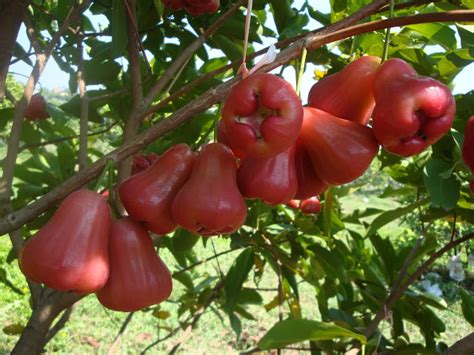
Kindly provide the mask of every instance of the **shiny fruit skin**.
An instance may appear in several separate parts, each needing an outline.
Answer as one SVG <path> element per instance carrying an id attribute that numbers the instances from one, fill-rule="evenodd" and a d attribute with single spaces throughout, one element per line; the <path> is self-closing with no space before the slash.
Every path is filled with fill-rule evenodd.
<path id="1" fill-rule="evenodd" d="M 40 229 L 36 235 L 27 241 L 21 253 L 20 260 L 20 268 L 27 277 L 36 282 L 42 283 L 51 288 L 62 291 L 72 291 L 82 293 L 92 293 L 102 288 L 105 284 L 109 275 L 109 260 L 108 247 L 111 219 L 110 210 L 104 197 L 99 194 L 89 190 L 79 190 L 70 194 L 61 204 L 49 221 Z"/>
<path id="2" fill-rule="evenodd" d="M 315 108 L 325 111 L 337 117 L 360 123 L 366 126 L 369 121 L 375 106 L 375 101 L 373 93 L 373 84 L 376 71 L 380 64 L 381 58 L 374 56 L 363 56 L 352 62 L 339 72 L 328 76 L 313 85 L 308 96 L 308 105 Z"/>
<path id="3" fill-rule="evenodd" d="M 167 234 L 174 230 L 177 226 L 171 216 L 171 204 L 176 194 L 190 176 L 193 164 L 196 156 L 186 144 L 178 144 L 170 148 L 159 157 L 151 167 L 140 173 L 131 176 L 120 185 L 119 190 L 119 195 L 123 205 L 127 211 L 130 217 L 138 221 L 145 222 L 150 230 L 158 234 Z"/>
<path id="4" fill-rule="evenodd" d="M 341 185 L 353 181 L 362 175 L 367 170 L 378 151 L 379 146 L 370 127 L 365 126 L 358 123 L 338 118 L 318 109 L 309 107 L 305 107 L 304 112 L 304 120 L 301 132 L 300 137 L 312 161 L 313 166 L 319 177 L 323 182 L 329 185 Z"/>
<path id="5" fill-rule="evenodd" d="M 242 195 L 247 198 L 259 198 L 267 204 L 272 205 L 280 204 L 289 202 L 294 197 L 297 190 L 297 180 L 295 166 L 295 147 L 293 144 L 289 149 L 270 158 L 256 158 L 249 156 L 243 159 L 237 173 L 237 182 Z"/>
<path id="6" fill-rule="evenodd" d="M 374 79 L 374 93 L 376 104 L 373 114 L 373 129 L 379 143 L 389 152 L 400 156 L 407 157 L 418 154 L 444 136 L 451 128 L 456 109 L 454 99 L 448 87 L 433 78 L 417 75 L 416 71 L 407 63 L 400 59 L 395 58 L 385 61 L 379 68 Z"/>
<path id="7" fill-rule="evenodd" d="M 232 150 L 238 149 L 253 157 L 270 157 L 282 152 L 289 148 L 297 138 L 302 124 L 303 112 L 301 101 L 289 83 L 275 75 L 264 73 L 258 73 L 244 79 L 232 88 L 225 102 L 222 115 L 224 128 L 227 135 L 229 146 Z"/>
<path id="8" fill-rule="evenodd" d="M 109 249 L 110 261 L 110 275 L 106 284 L 96 295 L 101 304 L 110 309 L 118 311 L 131 312 L 162 302 L 170 296 L 172 289 L 172 279 L 167 267 L 156 253 L 150 236 L 144 227 L 127 217 L 112 222 L 110 233 Z"/>
<path id="9" fill-rule="evenodd" d="M 221 143 L 211 143 L 203 147 L 199 153 L 192 170 L 191 176 L 179 191 L 173 201 L 171 211 L 173 220 L 180 226 L 193 233 L 204 235 L 228 234 L 234 232 L 244 223 L 246 215 L 246 205 L 238 189 L 236 179 L 236 172 L 237 168 L 235 158 L 231 150 Z"/>
<path id="10" fill-rule="evenodd" d="M 308 198 L 323 193 L 328 187 L 317 175 L 317 173 L 314 168 L 309 155 L 306 149 L 299 138 L 295 143 L 296 150 L 295 151 L 295 165 L 298 188 L 294 198 L 299 200 Z"/>
<path id="11" fill-rule="evenodd" d="M 316 214 L 320 213 L 321 209 L 321 204 L 319 199 L 317 195 L 312 197 L 301 201 L 299 208 L 303 214 Z"/>

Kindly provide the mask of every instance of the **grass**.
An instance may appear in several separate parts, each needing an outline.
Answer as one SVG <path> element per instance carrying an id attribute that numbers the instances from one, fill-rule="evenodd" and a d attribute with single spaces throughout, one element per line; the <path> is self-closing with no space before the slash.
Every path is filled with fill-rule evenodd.
<path id="1" fill-rule="evenodd" d="M 70 321 L 47 346 L 47 353 L 69 354 L 106 353 L 113 341 L 127 315 L 123 313 L 108 311 L 100 305 L 93 294 L 81 301 L 72 314 Z M 234 353 L 254 346 L 258 340 L 278 319 L 278 309 L 274 308 L 268 312 L 261 306 L 249 306 L 248 311 L 255 316 L 256 321 L 243 321 L 241 338 L 237 340 L 229 324 L 228 318 L 223 314 L 210 309 L 203 315 L 197 327 L 180 349 L 181 353 L 203 354 Z M 171 315 L 168 319 L 158 319 L 148 312 L 138 312 L 134 314 L 116 350 L 120 353 L 139 353 L 158 338 L 165 336 L 168 330 L 177 326 L 177 304 L 173 302 L 183 295 L 184 287 L 176 281 L 171 301 L 161 304 L 161 310 L 169 311 Z M 13 324 L 26 325 L 29 313 L 28 298 L 16 294 L 3 284 L 0 284 L 0 324 L 2 328 Z M 459 304 L 454 304 L 449 310 L 443 311 L 435 310 L 447 325 L 447 330 L 440 339 L 449 344 L 471 332 L 472 328 L 461 316 Z M 7 278 L 26 293 L 26 285 L 15 261 L 11 264 L 4 264 L 9 248 L 7 239 L 3 237 L 0 241 L 0 261 L 7 272 Z M 303 316 L 310 319 L 319 319 L 314 290 L 309 284 L 301 283 L 301 301 Z M 218 266 L 226 273 L 239 251 L 225 255 L 219 261 L 219 266 L 215 260 L 199 266 L 199 273 L 215 275 Z M 19 335 L 10 335 L 0 332 L 0 354 L 9 354 Z M 177 337 L 169 339 L 150 349 L 149 353 L 162 353 L 170 350 L 181 334 L 180 332 Z M 275 288 L 276 280 L 272 273 L 267 272 L 259 287 L 266 288 Z M 422 336 L 414 326 L 406 325 L 412 340 L 423 342 Z M 169 253 L 164 253 L 163 257 L 173 271 L 179 268 Z M 197 254 L 203 257 L 213 255 L 212 249 L 209 244 L 207 248 L 198 247 Z M 222 239 L 214 239 L 217 252 L 227 249 L 227 241 Z M 262 292 L 265 304 L 269 303 L 277 294 L 273 291 Z M 283 312 L 288 313 L 286 306 Z"/>

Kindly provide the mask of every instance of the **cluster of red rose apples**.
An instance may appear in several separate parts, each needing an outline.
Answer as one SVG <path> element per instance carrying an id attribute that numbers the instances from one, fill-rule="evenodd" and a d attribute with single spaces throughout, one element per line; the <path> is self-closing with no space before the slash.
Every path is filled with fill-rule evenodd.
<path id="1" fill-rule="evenodd" d="M 341 71 L 325 78 L 314 85 L 309 94 L 309 107 L 304 107 L 290 84 L 273 74 L 253 74 L 236 84 L 226 98 L 217 134 L 218 142 L 205 145 L 196 153 L 184 144 L 174 145 L 152 162 L 146 160 L 145 169 L 121 183 L 118 190 L 121 201 L 129 216 L 113 221 L 106 201 L 101 195 L 85 190 L 76 191 L 66 198 L 49 222 L 25 245 L 20 261 L 22 270 L 31 279 L 56 289 L 87 293 L 96 292 L 100 302 L 111 309 L 126 311 L 136 310 L 162 301 L 168 297 L 172 288 L 171 277 L 165 265 L 156 254 L 148 230 L 160 235 L 169 233 L 179 226 L 193 233 L 207 236 L 233 233 L 244 223 L 246 216 L 245 198 L 258 199 L 269 205 L 287 204 L 306 213 L 317 213 L 321 209 L 318 197 L 329 185 L 346 184 L 360 177 L 368 168 L 378 151 L 380 144 L 389 152 L 403 156 L 418 154 L 443 136 L 451 127 L 455 111 L 454 100 L 448 88 L 434 79 L 417 75 L 411 66 L 399 59 L 389 59 L 382 64 L 379 57 L 367 56 L 354 61 Z"/>

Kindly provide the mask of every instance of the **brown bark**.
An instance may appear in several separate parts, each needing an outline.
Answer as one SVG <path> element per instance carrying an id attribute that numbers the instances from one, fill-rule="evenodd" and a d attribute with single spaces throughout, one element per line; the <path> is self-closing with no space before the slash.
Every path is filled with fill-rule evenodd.
<path id="1" fill-rule="evenodd" d="M 20 337 L 11 354 L 17 355 L 21 354 L 30 355 L 39 354 L 43 352 L 46 336 L 54 319 L 65 309 L 71 306 L 84 296 L 73 293 L 62 293 L 51 290 L 45 290 L 45 293 L 38 304 L 33 311 L 26 327 Z"/>
<path id="2" fill-rule="evenodd" d="M 3 98 L 5 94 L 5 84 L 11 59 L 22 20 L 24 12 L 30 1 L 28 0 L 0 0 L 0 77 L 0 98 Z"/>
<path id="3" fill-rule="evenodd" d="M 442 353 L 444 355 L 470 355 L 474 353 L 474 332 L 472 332 L 472 333 L 461 339 L 452 345 L 452 346 Z"/>

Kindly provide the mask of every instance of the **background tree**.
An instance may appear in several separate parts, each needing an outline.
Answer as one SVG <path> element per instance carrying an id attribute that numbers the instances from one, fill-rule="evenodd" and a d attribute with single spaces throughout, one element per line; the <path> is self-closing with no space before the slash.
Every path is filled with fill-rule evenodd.
<path id="1" fill-rule="evenodd" d="M 461 255 L 450 264 L 464 267 L 473 247 L 473 198 L 466 183 L 473 177 L 462 163 L 460 152 L 466 120 L 473 114 L 473 92 L 456 96 L 457 112 L 453 128 L 439 143 L 420 155 L 405 159 L 380 151 L 369 172 L 354 183 L 327 190 L 323 198 L 323 210 L 317 217 L 307 216 L 283 206 L 269 207 L 259 201 L 249 201 L 246 225 L 231 235 L 208 240 L 181 230 L 154 242 L 170 265 L 176 285 L 170 302 L 150 309 L 144 315 L 163 323 L 172 309 L 174 327 L 163 326 L 145 348 L 150 349 L 166 341 L 167 350 L 173 353 L 184 343 L 205 313 L 212 309 L 222 320 L 222 328 L 231 327 L 238 338 L 255 317 L 248 309 L 257 306 L 278 311 L 275 319 L 244 350 L 248 352 L 292 346 L 316 351 L 345 351 L 355 347 L 373 350 L 442 351 L 449 346 L 439 339 L 447 326 L 436 312 L 450 307 L 445 300 L 429 292 L 427 270 L 445 270 L 448 255 Z M 0 185 L 0 233 L 9 235 L 12 248 L 0 272 L 0 280 L 21 298 L 30 297 L 31 313 L 26 324 L 13 324 L 3 329 L 5 333 L 21 334 L 12 352 L 28 354 L 39 353 L 67 322 L 75 304 L 88 301 L 80 295 L 55 291 L 28 280 L 28 294 L 9 279 L 9 270 L 19 270 L 15 261 L 25 241 L 48 220 L 58 203 L 75 190 L 86 185 L 93 188 L 105 170 L 118 182 L 129 176 L 132 155 L 141 151 L 161 153 L 173 144 L 185 142 L 196 148 L 213 139 L 221 103 L 236 82 L 244 45 L 245 1 L 222 1 L 218 13 L 195 17 L 165 8 L 160 1 L 126 0 L 38 1 L 15 1 L 30 41 L 29 51 L 16 42 L 12 58 L 7 58 L 18 31 L 18 23 L 0 21 L 3 26 L 10 26 L 3 37 L 0 65 L 0 96 L 9 62 L 25 61 L 32 69 L 21 95 L 15 82 L 8 78 L 0 115 L 0 135 L 8 144 L 1 150 L 3 161 Z M 324 75 L 334 73 L 362 54 L 403 58 L 421 75 L 431 76 L 449 85 L 473 59 L 474 34 L 468 23 L 474 21 L 474 7 L 471 1 L 346 1 L 332 0 L 330 13 L 322 13 L 316 4 L 307 1 L 271 0 L 254 2 L 250 24 L 248 63 L 268 49 L 256 51 L 254 45 L 276 41 L 279 52 L 274 61 L 262 66 L 259 71 L 292 69 L 300 84 L 300 67 L 315 63 Z M 72 96 L 64 102 L 50 100 L 47 109 L 52 118 L 38 121 L 24 121 L 26 109 L 50 56 L 69 77 L 68 88 Z M 461 300 L 462 318 L 473 325 L 474 299 L 471 282 L 458 283 L 448 300 Z M 474 348 L 474 336 L 463 333 L 450 350 L 466 354 Z M 424 344 L 412 339 L 408 324 L 413 324 L 424 337 Z M 121 338 L 134 313 L 126 317 L 116 339 Z M 309 287 L 310 301 L 301 299 L 301 289 Z M 11 18 L 11 14 L 0 5 L 2 19 Z M 216 270 L 202 268 L 213 260 Z M 106 27 L 93 22 L 100 15 Z M 321 29 L 309 28 L 316 22 L 325 26 Z M 387 28 L 401 27 L 389 35 Z"/>

